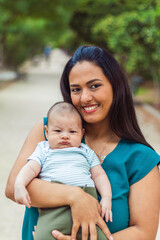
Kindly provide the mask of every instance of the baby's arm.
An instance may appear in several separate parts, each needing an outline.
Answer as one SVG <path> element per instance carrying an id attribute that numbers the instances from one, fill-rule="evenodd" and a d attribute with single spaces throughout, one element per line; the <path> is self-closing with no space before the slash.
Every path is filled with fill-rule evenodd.
<path id="1" fill-rule="evenodd" d="M 15 190 L 14 195 L 16 202 L 26 205 L 29 209 L 30 208 L 30 204 L 31 202 L 30 197 L 26 189 L 26 187 L 32 179 L 36 177 L 39 173 L 41 169 L 41 166 L 35 161 L 31 160 L 25 164 L 18 174 L 15 183 Z"/>
<path id="2" fill-rule="evenodd" d="M 107 223 L 109 219 L 112 223 L 112 218 L 111 203 L 112 197 L 111 186 L 108 178 L 105 172 L 101 166 L 102 165 L 98 165 L 90 169 L 92 178 L 98 191 L 101 196 L 101 200 L 100 203 L 102 210 L 102 217 L 103 219 L 105 215 L 105 219 Z"/>

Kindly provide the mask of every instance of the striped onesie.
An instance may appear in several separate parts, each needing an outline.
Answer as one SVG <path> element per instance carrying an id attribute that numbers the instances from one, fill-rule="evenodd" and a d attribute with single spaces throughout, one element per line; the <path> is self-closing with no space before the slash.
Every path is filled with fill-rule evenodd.
<path id="1" fill-rule="evenodd" d="M 99 160 L 93 150 L 92 150 L 85 144 L 81 143 L 80 147 L 73 147 L 61 149 L 51 149 L 49 146 L 48 141 L 41 141 L 37 146 L 37 147 L 33 153 L 27 160 L 33 160 L 39 163 L 41 167 L 41 171 L 39 175 L 39 179 L 40 178 L 47 181 L 57 181 L 69 185 L 79 186 L 83 186 L 87 185 L 89 187 L 94 187 L 94 183 L 91 177 L 90 169 L 95 166 L 100 164 Z"/>

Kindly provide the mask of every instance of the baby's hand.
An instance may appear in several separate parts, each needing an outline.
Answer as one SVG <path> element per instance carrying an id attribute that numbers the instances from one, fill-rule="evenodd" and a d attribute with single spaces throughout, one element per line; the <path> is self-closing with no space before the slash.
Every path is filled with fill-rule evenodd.
<path id="1" fill-rule="evenodd" d="M 102 210 L 101 215 L 103 219 L 105 216 L 105 221 L 108 222 L 108 219 L 111 223 L 112 221 L 112 216 L 111 203 L 111 199 L 108 195 L 107 197 L 103 197 L 100 202 L 101 210 Z"/>
<path id="2" fill-rule="evenodd" d="M 31 205 L 31 202 L 30 197 L 26 189 L 23 185 L 16 185 L 15 187 L 15 191 L 14 196 L 17 203 L 26 205 L 29 209 L 31 207 L 30 203 Z"/>

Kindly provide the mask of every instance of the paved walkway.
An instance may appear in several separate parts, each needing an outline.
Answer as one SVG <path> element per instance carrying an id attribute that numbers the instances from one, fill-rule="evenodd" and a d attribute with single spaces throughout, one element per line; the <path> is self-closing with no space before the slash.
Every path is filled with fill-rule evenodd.
<path id="1" fill-rule="evenodd" d="M 21 240 L 21 229 L 24 210 L 24 206 L 21 206 L 7 199 L 4 195 L 5 186 L 9 173 L 18 154 L 24 140 L 32 126 L 44 116 L 45 116 L 48 108 L 56 101 L 61 100 L 61 95 L 59 89 L 59 80 L 64 65 L 68 58 L 64 53 L 58 50 L 54 50 L 49 64 L 44 61 L 40 61 L 39 65 L 35 66 L 31 65 L 29 61 L 23 68 L 28 69 L 28 79 L 21 81 L 19 81 L 0 91 L 0 131 L 1 135 L 0 148 L 0 154 L 1 158 L 0 165 L 0 181 L 1 185 L 0 190 L 0 204 L 1 208 L 0 221 L 0 239 L 7 240 Z M 160 141 L 160 119 L 144 108 L 138 107 L 136 109 L 141 127 L 146 137 L 156 150 L 160 153 L 160 149 L 159 145 Z M 160 234 L 158 239 L 158 235 L 156 240 L 160 239 Z"/>

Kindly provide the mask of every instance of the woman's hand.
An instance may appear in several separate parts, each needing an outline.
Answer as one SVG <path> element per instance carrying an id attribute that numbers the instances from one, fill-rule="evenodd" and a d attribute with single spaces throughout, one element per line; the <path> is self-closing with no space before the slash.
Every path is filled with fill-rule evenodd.
<path id="1" fill-rule="evenodd" d="M 53 230 L 52 233 L 53 237 L 57 239 L 58 240 L 72 240 L 74 239 L 70 237 L 72 236 L 65 235 L 60 232 L 56 230 Z M 75 240 L 76 240 L 76 239 L 75 238 Z"/>
<path id="2" fill-rule="evenodd" d="M 65 235 L 60 232 L 56 230 L 53 230 L 52 233 L 53 237 L 57 239 L 58 240 L 71 240 L 71 236 Z M 32 232 L 33 238 L 34 239 L 36 228 L 36 226 L 34 226 L 34 231 Z"/>
<path id="3" fill-rule="evenodd" d="M 77 188 L 79 190 L 72 194 L 72 198 L 73 197 L 70 205 L 71 209 L 73 222 L 72 233 L 71 239 L 76 239 L 77 232 L 78 232 L 80 226 L 82 229 L 82 240 L 87 240 L 88 238 L 88 234 L 90 234 L 90 239 L 93 240 L 97 240 L 97 234 L 96 225 L 98 225 L 102 230 L 106 236 L 109 240 L 113 240 L 113 239 L 109 230 L 106 224 L 103 220 L 100 214 L 101 214 L 101 208 L 97 200 L 89 194 L 85 192 L 81 189 Z M 58 238 L 60 239 L 65 240 L 65 238 Z"/>
<path id="4" fill-rule="evenodd" d="M 90 240 L 97 240 L 97 232 L 96 225 L 98 225 L 102 230 L 106 236 L 109 240 L 113 240 L 113 239 L 109 230 L 106 224 L 103 220 L 100 215 L 101 213 L 101 208 L 97 200 L 93 197 L 87 193 L 85 192 L 80 188 L 76 187 L 70 196 L 69 200 L 71 209 L 73 222 L 72 231 L 72 235 L 70 236 L 64 235 L 60 232 L 55 229 L 53 229 L 52 233 L 53 237 L 57 239 L 58 240 L 76 240 L 77 233 L 80 227 L 82 228 L 82 240 L 87 240 L 88 238 L 89 233 L 90 235 Z"/>

